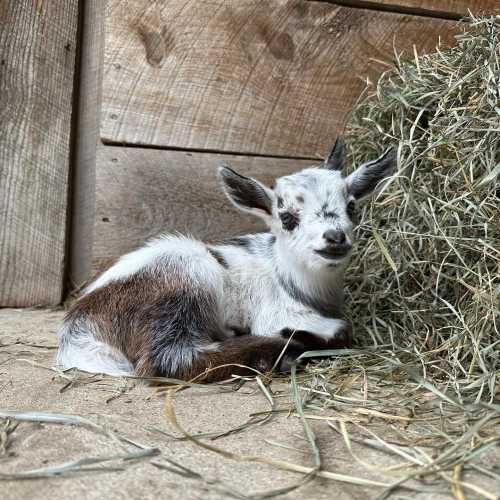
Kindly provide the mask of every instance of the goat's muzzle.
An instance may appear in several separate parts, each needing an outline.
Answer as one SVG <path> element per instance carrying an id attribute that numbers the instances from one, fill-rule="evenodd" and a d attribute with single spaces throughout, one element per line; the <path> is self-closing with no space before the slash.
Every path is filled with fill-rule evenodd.
<path id="1" fill-rule="evenodd" d="M 338 245 L 328 245 L 321 249 L 314 251 L 322 257 L 329 260 L 336 260 L 341 259 L 345 257 L 349 254 L 352 249 L 352 245 L 345 243 Z"/>

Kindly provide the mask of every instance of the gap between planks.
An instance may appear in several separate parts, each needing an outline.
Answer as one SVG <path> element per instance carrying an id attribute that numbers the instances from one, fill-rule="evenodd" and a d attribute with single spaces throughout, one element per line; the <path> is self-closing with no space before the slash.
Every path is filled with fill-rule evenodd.
<path id="1" fill-rule="evenodd" d="M 82 65 L 82 54 L 84 39 L 84 19 L 85 7 L 83 2 L 78 2 L 78 20 L 76 34 L 76 44 L 75 63 L 73 83 L 73 93 L 70 138 L 69 163 L 69 176 L 67 194 L 65 248 L 62 289 L 62 302 L 67 297 L 72 289 L 71 280 L 72 252 L 74 247 L 72 243 L 74 226 L 73 219 L 74 211 L 78 206 L 75 201 L 77 191 L 79 187 L 76 182 L 77 178 L 76 173 L 78 157 L 78 135 L 80 131 L 81 81 L 83 76 Z"/>
<path id="2" fill-rule="evenodd" d="M 387 12 L 388 13 L 410 15 L 422 17 L 458 21 L 463 19 L 466 15 L 461 13 L 453 13 L 453 12 L 428 9 L 424 7 L 415 7 L 400 5 L 375 3 L 374 0 L 306 0 L 322 3 L 326 3 L 356 9 L 360 9 Z"/>
<path id="3" fill-rule="evenodd" d="M 148 144 L 139 144 L 108 141 L 103 139 L 102 144 L 107 147 L 133 148 L 146 149 L 165 151 L 175 151 L 189 153 L 201 153 L 234 156 L 257 158 L 283 159 L 298 160 L 322 161 L 324 158 L 320 156 L 278 155 L 250 152 L 234 151 L 210 149 L 199 149 L 165 146 L 160 146 Z M 332 138 L 332 146 L 334 143 L 336 138 Z"/>

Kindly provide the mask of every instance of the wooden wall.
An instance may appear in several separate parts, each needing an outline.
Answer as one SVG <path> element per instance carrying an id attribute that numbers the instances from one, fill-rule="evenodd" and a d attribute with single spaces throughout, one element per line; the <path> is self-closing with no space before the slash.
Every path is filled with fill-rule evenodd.
<path id="1" fill-rule="evenodd" d="M 0 5 L 0 306 L 24 306 L 40 304 L 57 304 L 62 300 L 67 228 L 68 188 L 70 161 L 70 147 L 73 101 L 73 87 L 77 41 L 78 11 L 78 0 L 38 0 L 1 0 Z"/>
<path id="2" fill-rule="evenodd" d="M 439 38 L 450 44 L 459 28 L 452 20 L 344 6 L 324 1 L 283 0 L 203 0 L 196 2 L 185 0 L 109 0 L 104 15 L 105 34 L 99 145 L 96 166 L 96 191 L 91 266 L 93 271 L 160 232 L 177 230 L 208 239 L 263 229 L 259 222 L 235 211 L 225 199 L 215 183 L 215 168 L 222 159 L 265 181 L 319 161 L 344 127 L 350 112 L 369 80 L 373 82 L 394 58 L 394 46 L 413 57 L 413 45 L 420 52 L 434 50 Z"/>
<path id="3" fill-rule="evenodd" d="M 215 181 L 215 168 L 223 160 L 266 182 L 319 160 L 343 128 L 368 79 L 372 83 L 394 58 L 394 47 L 409 54 L 433 50 L 439 39 L 451 45 L 460 26 L 454 21 L 470 9 L 499 12 L 498 0 L 86 0 L 1 0 L 0 13 L 0 307 L 58 303 L 62 299 L 65 272 L 70 272 L 71 286 L 77 286 L 106 263 L 160 232 L 177 230 L 210 239 L 262 229 L 259 223 L 235 211 L 224 199 Z M 81 62 L 77 94 L 73 85 L 79 25 L 81 29 Z"/>
<path id="4" fill-rule="evenodd" d="M 450 43 L 455 32 L 452 21 L 338 6 L 324 2 L 241 0 L 234 2 L 223 0 L 193 2 L 184 0 L 167 0 L 151 1 L 145 10 L 143 0 L 110 0 L 106 21 L 101 137 L 106 144 L 145 145 L 159 147 L 271 156 L 317 158 L 324 155 L 332 140 L 343 127 L 350 111 L 364 88 L 366 77 L 373 81 L 393 56 L 393 44 L 400 50 L 411 50 L 414 44 L 421 51 L 434 49 L 439 36 Z"/>

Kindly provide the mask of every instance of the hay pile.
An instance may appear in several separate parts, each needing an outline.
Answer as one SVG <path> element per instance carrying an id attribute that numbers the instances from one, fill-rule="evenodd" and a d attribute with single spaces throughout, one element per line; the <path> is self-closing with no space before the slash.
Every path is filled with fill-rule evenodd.
<path id="1" fill-rule="evenodd" d="M 407 63 L 397 57 L 395 67 L 383 74 L 377 84 L 356 109 L 346 134 L 354 165 L 371 159 L 390 145 L 399 145 L 399 171 L 385 183 L 380 195 L 362 210 L 357 252 L 348 273 L 348 299 L 358 344 L 357 349 L 328 352 L 335 357 L 308 366 L 304 374 L 292 372 L 296 411 L 302 420 L 319 471 L 323 464 L 308 419 L 321 419 L 334 431 L 333 438 L 342 439 L 353 458 L 360 466 L 360 477 L 373 472 L 394 478 L 377 499 L 384 499 L 402 487 L 429 495 L 431 490 L 450 493 L 462 500 L 471 493 L 481 498 L 498 499 L 500 479 L 500 353 L 499 310 L 500 189 L 497 180 L 500 170 L 500 16 L 469 19 L 468 32 L 459 36 L 457 46 L 418 57 Z M 383 450 L 398 462 L 394 466 L 383 469 L 377 464 L 366 464 L 363 452 L 356 452 L 351 444 Z"/>
<path id="2" fill-rule="evenodd" d="M 358 253 L 351 268 L 349 288 L 351 292 L 352 317 L 363 344 L 371 339 L 375 345 L 385 343 L 417 353 L 427 368 L 427 376 L 448 383 L 460 394 L 460 384 L 470 385 L 471 379 L 483 381 L 474 387 L 487 400 L 492 398 L 500 368 L 500 337 L 498 319 L 500 224 L 500 190 L 497 179 L 500 169 L 500 17 L 473 19 L 469 32 L 458 36 L 458 45 L 451 49 L 443 49 L 408 62 L 397 61 L 396 66 L 381 77 L 374 92 L 356 110 L 346 135 L 352 147 L 353 162 L 357 164 L 372 158 L 389 145 L 399 144 L 400 168 L 381 196 L 364 209 L 359 237 Z"/>

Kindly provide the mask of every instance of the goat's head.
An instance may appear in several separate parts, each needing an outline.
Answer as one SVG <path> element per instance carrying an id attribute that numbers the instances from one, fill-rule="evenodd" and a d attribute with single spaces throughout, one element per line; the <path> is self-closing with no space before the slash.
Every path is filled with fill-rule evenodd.
<path id="1" fill-rule="evenodd" d="M 274 187 L 270 188 L 252 178 L 243 176 L 226 166 L 222 166 L 219 171 L 225 192 L 229 199 L 240 209 L 258 216 L 263 219 L 276 237 L 280 247 L 290 251 L 290 257 L 300 261 L 305 267 L 319 269 L 335 267 L 341 263 L 346 261 L 350 254 L 354 240 L 353 231 L 355 220 L 356 205 L 374 191 L 379 181 L 391 173 L 396 163 L 396 155 L 394 150 L 390 149 L 377 159 L 362 165 L 349 175 L 342 175 L 347 163 L 347 152 L 343 139 L 339 137 L 327 158 L 321 166 L 308 168 L 291 175 L 278 178 Z"/>

